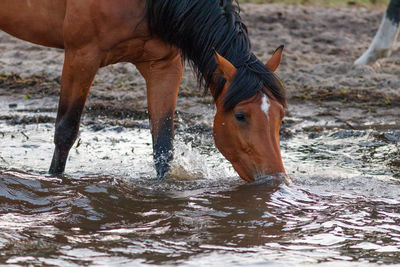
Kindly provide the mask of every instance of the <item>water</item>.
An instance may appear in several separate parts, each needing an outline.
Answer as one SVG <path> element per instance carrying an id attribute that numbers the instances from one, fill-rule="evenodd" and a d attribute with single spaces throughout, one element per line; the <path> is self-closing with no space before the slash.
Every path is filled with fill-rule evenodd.
<path id="1" fill-rule="evenodd" d="M 134 263 L 158 264 L 213 265 L 253 265 L 269 263 L 311 264 L 329 261 L 333 262 L 398 263 L 400 254 L 400 202 L 391 198 L 370 198 L 358 195 L 314 192 L 310 189 L 296 186 L 273 188 L 260 185 L 256 186 L 237 185 L 214 186 L 197 182 L 146 182 L 136 187 L 121 180 L 109 177 L 84 177 L 63 182 L 57 179 L 9 171 L 1 171 L 0 258 L 1 263 L 72 265 L 92 264 L 97 265 L 130 265 Z"/>
<path id="2" fill-rule="evenodd" d="M 151 138 L 145 122 L 138 121 L 139 128 L 126 128 L 104 124 L 83 126 L 80 141 L 71 151 L 66 179 L 50 177 L 46 173 L 53 149 L 52 136 L 54 128 L 52 123 L 32 123 L 11 125 L 1 120 L 0 150 L 0 264 L 19 265 L 51 265 L 64 266 L 87 265 L 114 266 L 151 265 L 216 266 L 287 266 L 324 265 L 371 266 L 385 264 L 400 264 L 400 155 L 399 150 L 400 132 L 384 122 L 378 130 L 332 128 L 324 131 L 304 130 L 310 122 L 297 117 L 289 117 L 289 121 L 300 121 L 287 129 L 293 129 L 293 133 L 282 140 L 283 159 L 293 184 L 276 187 L 264 184 L 248 185 L 240 180 L 230 166 L 214 147 L 209 133 L 201 134 L 185 133 L 184 129 L 178 131 L 175 155 L 171 177 L 162 181 L 156 180 L 151 155 Z"/>

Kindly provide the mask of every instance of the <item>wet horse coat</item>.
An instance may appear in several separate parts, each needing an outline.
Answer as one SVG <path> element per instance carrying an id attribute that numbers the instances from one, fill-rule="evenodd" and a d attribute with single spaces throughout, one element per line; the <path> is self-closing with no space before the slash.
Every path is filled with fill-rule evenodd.
<path id="1" fill-rule="evenodd" d="M 400 0 L 391 0 L 377 32 L 368 50 L 364 52 L 362 56 L 355 61 L 355 65 L 363 65 L 374 62 L 378 59 L 384 57 L 388 57 L 391 53 L 397 38 L 400 31 Z"/>
<path id="2" fill-rule="evenodd" d="M 178 0 L 45 0 L 1 0 L 0 5 L 0 29 L 18 38 L 41 45 L 65 49 L 65 58 L 61 80 L 61 88 L 54 140 L 55 149 L 49 173 L 58 175 L 64 172 L 69 151 L 77 136 L 81 116 L 94 76 L 99 68 L 119 62 L 130 62 L 136 65 L 146 81 L 149 114 L 153 139 L 154 158 L 158 176 L 162 178 L 169 169 L 169 163 L 172 158 L 173 119 L 182 71 L 182 56 L 191 63 L 205 88 L 210 88 L 217 105 L 217 111 L 214 127 L 214 135 L 217 146 L 232 164 L 242 178 L 249 181 L 268 173 L 284 172 L 279 146 L 279 129 L 286 100 L 284 89 L 273 72 L 280 63 L 282 49 L 278 49 L 265 67 L 251 52 L 246 28 L 240 19 L 237 6 L 228 0 L 208 0 L 200 1 Z M 261 108 L 261 95 L 267 96 L 270 104 L 267 118 Z"/>

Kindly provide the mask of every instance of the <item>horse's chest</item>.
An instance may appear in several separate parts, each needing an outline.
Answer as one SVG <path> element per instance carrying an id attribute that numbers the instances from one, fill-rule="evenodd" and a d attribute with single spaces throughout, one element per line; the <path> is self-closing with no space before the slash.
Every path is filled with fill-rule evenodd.
<path id="1" fill-rule="evenodd" d="M 152 38 L 153 39 L 145 38 L 135 38 L 122 42 L 115 46 L 107 52 L 101 66 L 106 66 L 112 64 L 120 62 L 130 62 L 134 64 L 150 61 L 161 60 L 169 57 L 173 54 L 177 54 L 177 48 L 167 45 L 158 39 Z"/>
<path id="2" fill-rule="evenodd" d="M 104 59 L 101 66 L 106 66 L 112 64 L 120 62 L 134 62 L 137 58 L 141 58 L 143 56 L 144 50 L 145 41 L 141 39 L 134 39 L 125 41 L 115 46 L 106 52 Z"/>

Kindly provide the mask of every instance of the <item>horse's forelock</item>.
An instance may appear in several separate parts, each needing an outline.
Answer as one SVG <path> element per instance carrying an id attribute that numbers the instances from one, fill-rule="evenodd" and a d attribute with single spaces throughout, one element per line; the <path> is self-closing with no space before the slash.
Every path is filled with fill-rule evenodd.
<path id="1" fill-rule="evenodd" d="M 243 66 L 238 68 L 235 77 L 224 96 L 224 111 L 230 111 L 239 103 L 249 99 L 260 93 L 264 93 L 275 98 L 282 106 L 286 107 L 287 99 L 285 89 L 278 76 L 266 67 L 258 60 L 253 60 L 252 62 Z"/>

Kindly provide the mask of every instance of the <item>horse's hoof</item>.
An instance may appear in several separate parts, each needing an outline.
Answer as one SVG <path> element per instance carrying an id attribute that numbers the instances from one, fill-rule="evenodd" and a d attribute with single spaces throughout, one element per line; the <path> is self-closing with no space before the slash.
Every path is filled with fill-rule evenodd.
<path id="1" fill-rule="evenodd" d="M 54 167 L 50 167 L 49 171 L 48 171 L 51 176 L 62 178 L 64 173 L 63 169 L 62 171 Z"/>
<path id="2" fill-rule="evenodd" d="M 170 169 L 168 166 L 167 170 L 157 171 L 157 178 L 158 180 L 162 180 L 164 179 L 168 176 L 169 170 Z"/>

